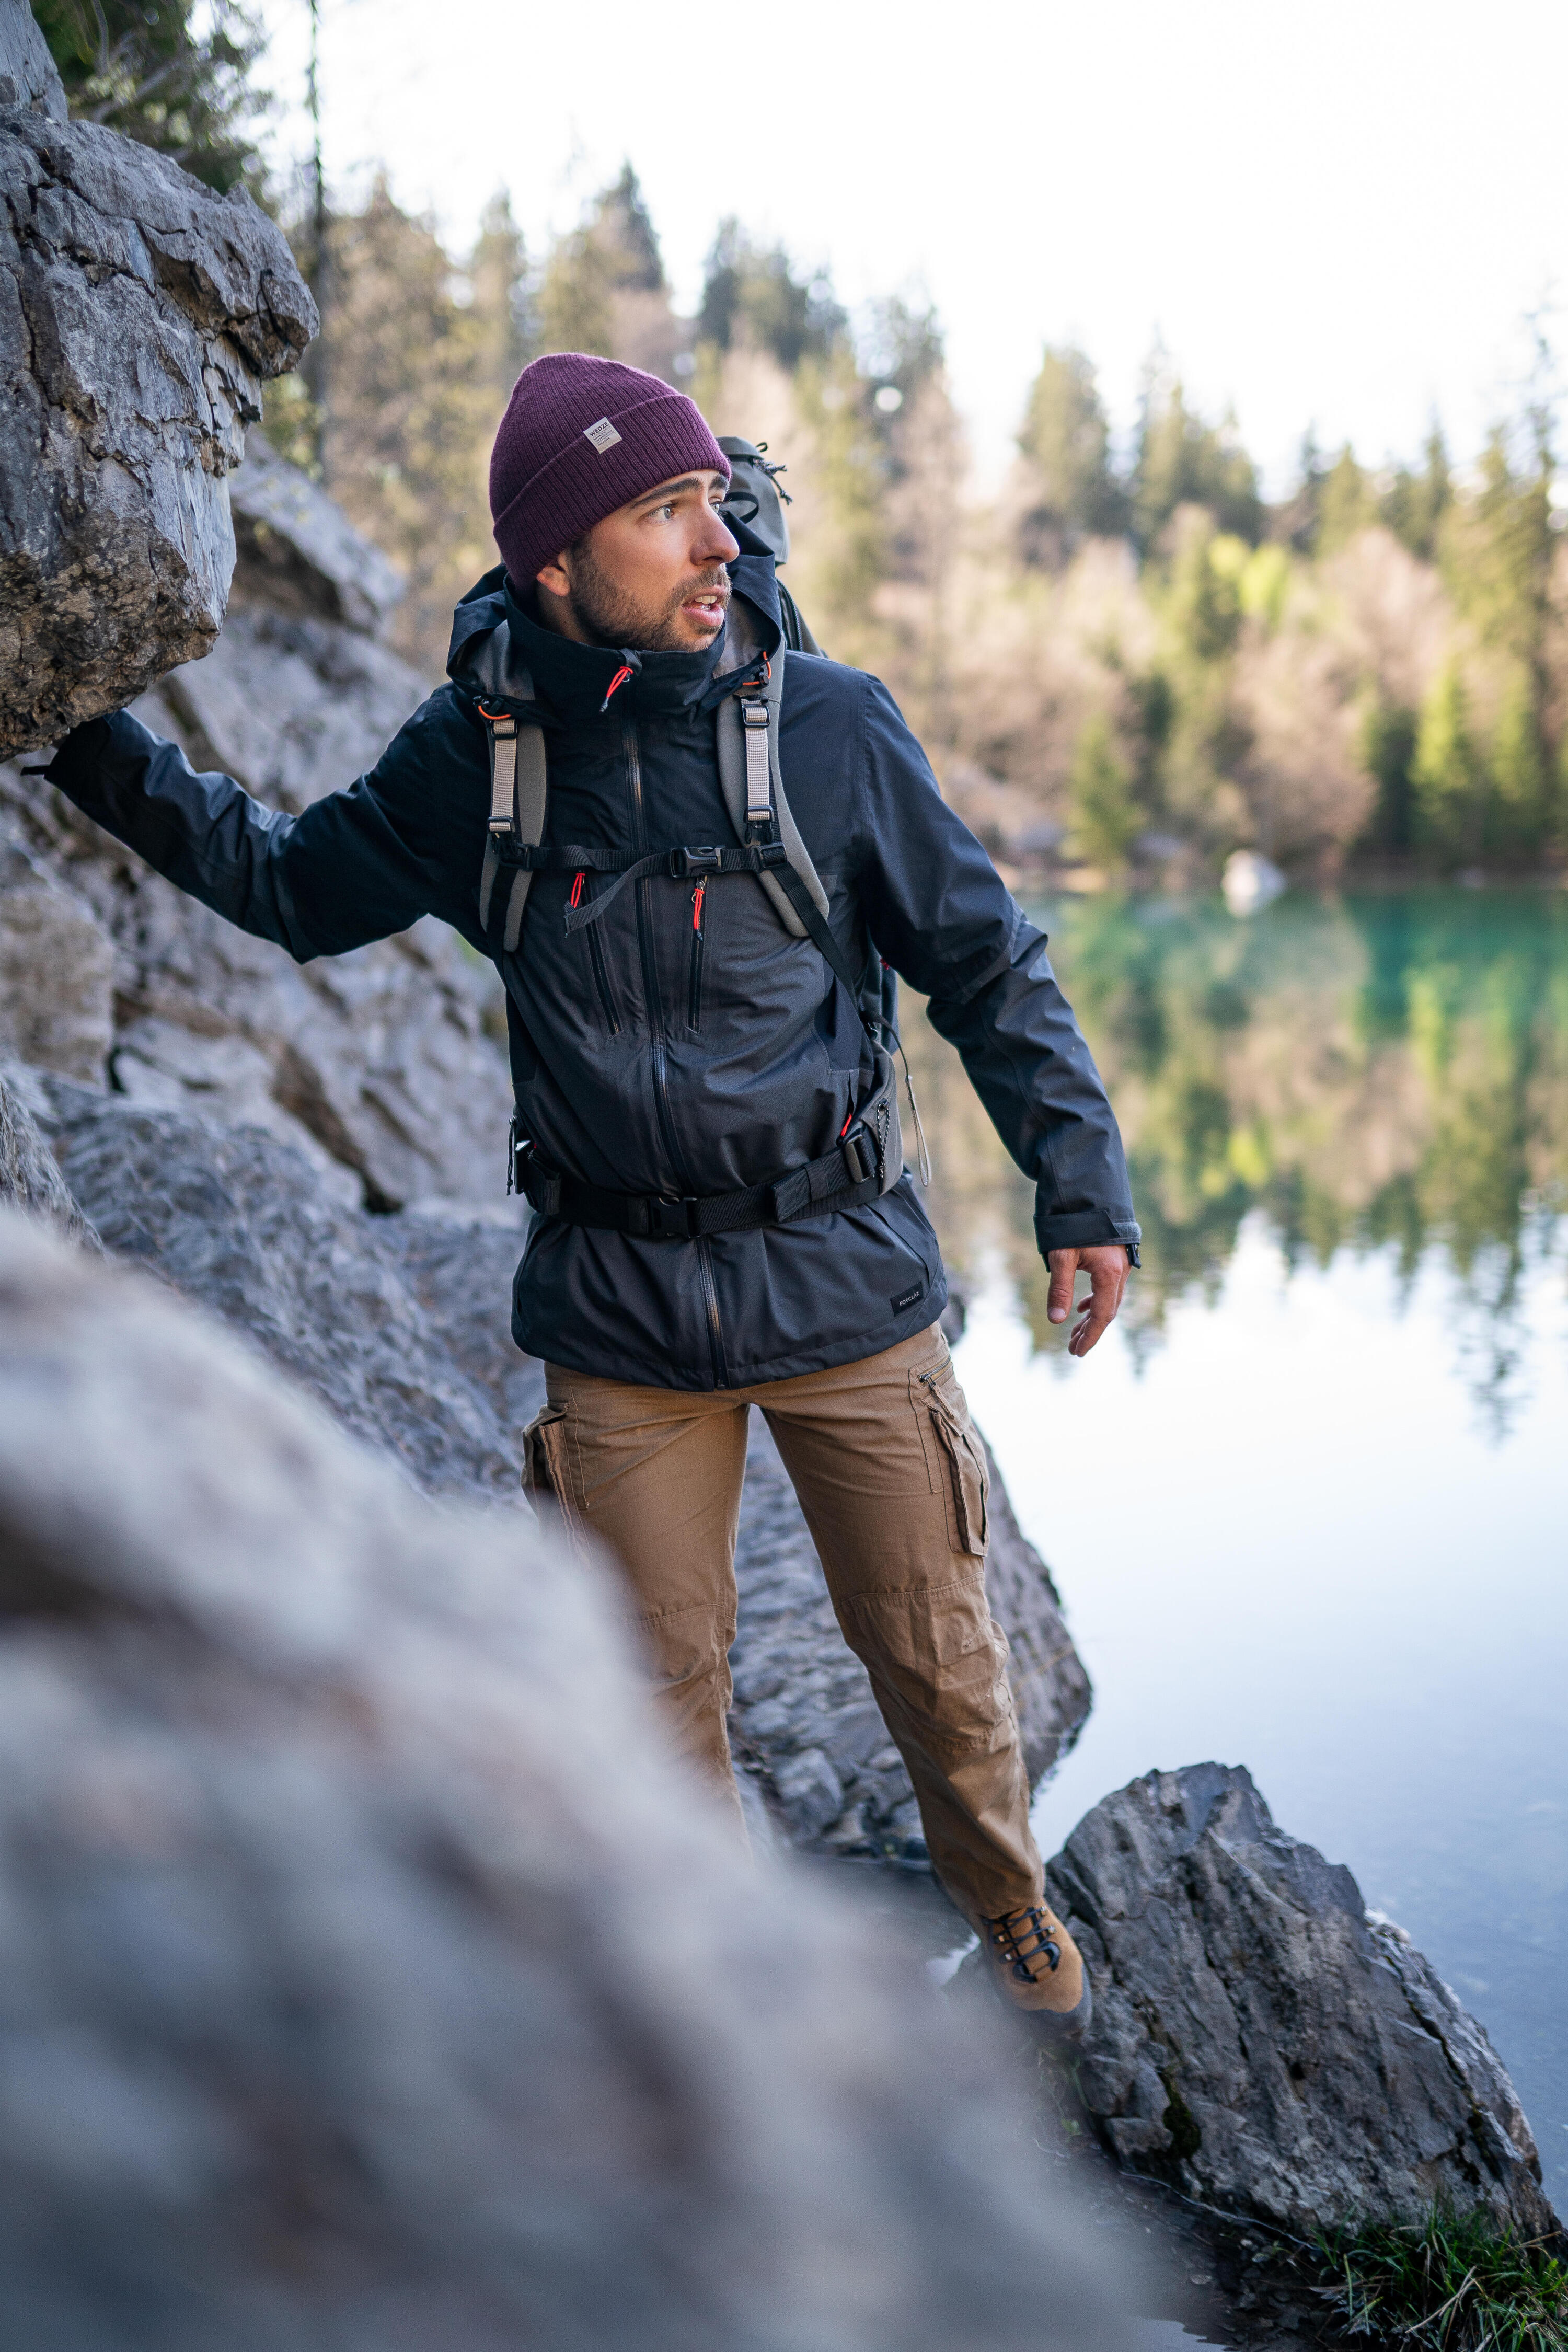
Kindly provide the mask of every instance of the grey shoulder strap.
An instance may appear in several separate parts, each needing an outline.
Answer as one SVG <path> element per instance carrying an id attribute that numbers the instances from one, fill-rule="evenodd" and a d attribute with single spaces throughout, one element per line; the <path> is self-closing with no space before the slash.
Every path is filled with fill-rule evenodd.
<path id="1" fill-rule="evenodd" d="M 825 919 L 829 915 L 829 900 L 788 805 L 778 755 L 779 719 L 785 660 L 784 646 L 772 656 L 771 671 L 764 687 L 748 686 L 723 701 L 716 716 L 721 782 L 728 814 L 738 840 L 746 841 L 749 824 L 763 823 L 773 814 L 788 863 Z M 806 928 L 774 876 L 763 873 L 759 878 L 787 930 L 795 937 L 806 937 Z"/>
<path id="2" fill-rule="evenodd" d="M 489 930 L 495 882 L 501 865 L 497 843 L 507 838 L 536 847 L 543 839 L 548 792 L 546 756 L 542 730 L 503 709 L 493 713 L 486 707 L 485 691 L 530 703 L 533 698 L 531 677 L 515 664 L 504 625 L 485 644 L 472 671 L 481 689 L 478 706 L 487 730 L 491 772 L 491 804 L 479 891 L 479 928 Z M 515 952 L 532 877 L 528 869 L 513 867 L 504 918 L 503 946 L 505 952 Z"/>

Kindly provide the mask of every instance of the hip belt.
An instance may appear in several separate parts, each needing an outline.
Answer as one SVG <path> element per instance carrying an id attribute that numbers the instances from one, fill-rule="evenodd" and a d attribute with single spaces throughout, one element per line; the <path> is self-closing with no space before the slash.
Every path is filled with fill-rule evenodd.
<path id="1" fill-rule="evenodd" d="M 633 1194 L 591 1184 L 552 1170 L 531 1141 L 512 1132 L 508 1190 L 515 1188 L 538 1213 L 591 1228 L 616 1231 L 635 1238 L 681 1240 L 784 1224 L 870 1204 L 902 1173 L 889 1165 L 889 1141 L 900 1134 L 894 1112 L 895 1076 L 889 1056 L 879 1050 L 875 1088 L 831 1151 L 761 1184 L 716 1194 L 686 1196 Z"/>

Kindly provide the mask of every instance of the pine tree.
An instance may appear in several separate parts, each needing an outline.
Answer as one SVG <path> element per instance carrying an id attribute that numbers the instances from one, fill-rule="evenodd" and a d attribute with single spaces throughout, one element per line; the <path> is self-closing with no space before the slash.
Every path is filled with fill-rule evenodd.
<path id="1" fill-rule="evenodd" d="M 1379 506 L 1380 520 L 1412 552 L 1426 562 L 1434 560 L 1440 526 L 1453 499 L 1451 473 L 1444 437 L 1439 425 L 1434 419 L 1424 447 L 1424 465 L 1420 472 L 1403 467 L 1397 470 Z"/>
<path id="2" fill-rule="evenodd" d="M 267 42 L 258 10 L 231 0 L 33 0 L 34 13 L 61 75 L 72 116 L 109 126 L 171 157 L 219 193 L 243 184 L 260 195 L 263 174 L 252 131 L 270 100 L 255 89 L 253 76 Z"/>
<path id="3" fill-rule="evenodd" d="M 1483 775 L 1471 736 L 1468 697 L 1458 662 L 1451 659 L 1444 667 L 1423 705 L 1411 774 L 1414 800 L 1414 829 L 1417 845 L 1450 865 L 1475 861 L 1481 845 Z"/>
<path id="4" fill-rule="evenodd" d="M 1144 821 L 1134 796 L 1132 772 L 1119 746 L 1109 718 L 1097 712 L 1083 726 L 1075 743 L 1068 782 L 1071 844 L 1076 852 L 1091 865 L 1112 876 L 1121 873 Z"/>
<path id="5" fill-rule="evenodd" d="M 657 237 L 636 173 L 627 162 L 618 179 L 595 198 L 580 227 L 557 242 L 546 264 L 538 299 L 539 343 L 544 352 L 579 351 L 615 358 L 675 381 L 681 372 L 675 363 L 688 338 L 688 329 L 674 318 Z"/>
<path id="6" fill-rule="evenodd" d="M 847 321 L 825 277 L 800 278 L 782 247 L 758 247 L 731 215 L 721 223 L 706 264 L 703 292 L 696 324 L 697 342 L 711 355 L 723 354 L 742 341 L 771 353 L 784 370 L 791 374 L 807 357 L 825 362 L 843 338 Z"/>
<path id="7" fill-rule="evenodd" d="M 1145 367 L 1131 493 L 1132 531 L 1141 551 L 1150 554 L 1177 507 L 1190 503 L 1206 508 L 1219 530 L 1253 541 L 1260 536 L 1264 518 L 1255 467 L 1240 445 L 1233 416 L 1211 426 L 1188 405 L 1181 380 L 1171 370 L 1162 350 L 1157 346 Z"/>
<path id="8" fill-rule="evenodd" d="M 497 231 L 475 278 L 457 271 L 430 224 L 405 214 L 379 179 L 363 211 L 333 218 L 330 230 L 335 298 L 326 322 L 331 409 L 325 424 L 328 475 L 332 493 L 356 524 L 401 567 L 409 583 L 392 630 L 399 649 L 430 674 L 440 674 L 455 598 L 496 561 L 488 509 L 485 460 L 505 395 L 500 380 L 509 321 L 492 311 L 505 273 L 504 232 Z"/>
<path id="9" fill-rule="evenodd" d="M 1376 519 L 1377 508 L 1368 478 L 1356 460 L 1351 444 L 1347 441 L 1322 482 L 1313 553 L 1324 558 L 1338 551 Z"/>
<path id="10" fill-rule="evenodd" d="M 1020 550 L 1026 562 L 1066 552 L 1084 535 L 1111 535 L 1126 529 L 1127 499 L 1111 469 L 1110 428 L 1093 367 L 1082 352 L 1069 347 L 1047 348 L 1030 394 L 1017 444 L 1037 493 L 1021 527 Z"/>

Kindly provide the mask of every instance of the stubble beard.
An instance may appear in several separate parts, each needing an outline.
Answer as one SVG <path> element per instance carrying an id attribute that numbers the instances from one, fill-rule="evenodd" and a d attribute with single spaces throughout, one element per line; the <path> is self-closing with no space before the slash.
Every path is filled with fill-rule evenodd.
<path id="1" fill-rule="evenodd" d="M 713 593 L 721 599 L 720 627 L 731 595 L 731 583 L 722 566 L 715 565 L 697 578 L 682 584 L 661 609 L 648 609 L 626 593 L 597 565 L 590 547 L 584 542 L 573 551 L 574 576 L 569 602 L 575 619 L 595 642 L 607 648 L 640 651 L 702 651 L 707 645 L 692 645 L 684 632 L 680 608 L 696 594 Z"/>

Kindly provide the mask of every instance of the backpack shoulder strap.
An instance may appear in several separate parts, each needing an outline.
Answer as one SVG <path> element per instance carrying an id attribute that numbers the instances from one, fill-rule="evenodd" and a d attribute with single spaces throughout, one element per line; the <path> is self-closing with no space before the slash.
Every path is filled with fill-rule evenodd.
<path id="1" fill-rule="evenodd" d="M 785 662 L 784 646 L 773 654 L 765 685 L 745 685 L 721 705 L 717 717 L 720 776 L 727 810 L 738 839 L 751 838 L 750 828 L 775 822 L 789 866 L 825 920 L 828 912 L 828 898 L 788 804 L 778 754 L 779 720 Z M 807 937 L 806 926 L 777 875 L 764 872 L 759 878 L 785 927 L 795 937 Z"/>
<path id="2" fill-rule="evenodd" d="M 523 845 L 536 848 L 542 843 L 548 803 L 547 763 L 542 729 L 523 715 L 535 698 L 531 674 L 518 661 L 505 622 L 478 643 L 463 669 L 476 689 L 477 709 L 486 729 L 491 776 L 491 801 L 479 892 L 480 929 L 490 929 L 497 877 L 504 864 L 512 873 L 502 918 L 503 951 L 515 952 L 532 877 L 531 870 L 510 861 L 507 851 Z"/>

